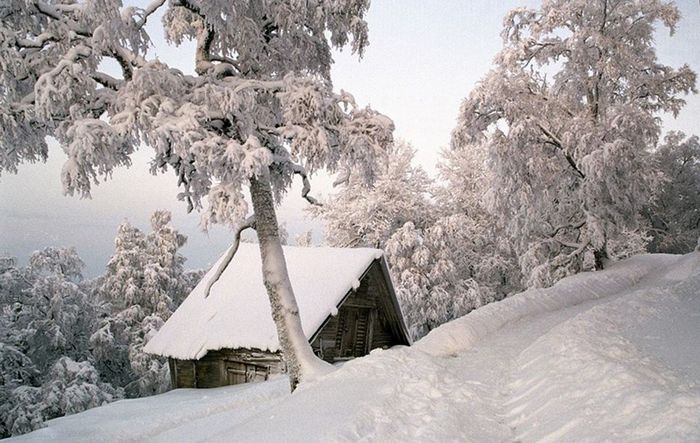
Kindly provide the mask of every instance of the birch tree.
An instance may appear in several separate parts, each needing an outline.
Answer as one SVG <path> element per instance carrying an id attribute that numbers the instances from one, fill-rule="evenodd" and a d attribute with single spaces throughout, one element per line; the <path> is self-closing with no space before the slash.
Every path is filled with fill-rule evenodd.
<path id="1" fill-rule="evenodd" d="M 238 239 L 242 229 L 255 226 L 259 240 L 263 273 L 282 350 L 289 369 L 291 388 L 323 368 L 305 339 L 280 244 L 275 207 L 297 174 L 304 182 L 303 196 L 312 203 L 308 176 L 322 167 L 334 172 L 350 171 L 350 166 L 363 177 L 371 179 L 376 157 L 392 138 L 393 122 L 372 109 L 356 107 L 351 94 L 333 92 L 330 78 L 331 48 L 348 46 L 359 55 L 367 45 L 367 25 L 363 17 L 369 5 L 368 0 L 307 1 L 189 0 L 153 0 L 144 7 L 124 6 L 117 0 L 54 1 L 35 0 L 27 2 L 3 2 L 0 8 L 0 73 L 2 93 L 0 100 L 0 170 L 15 171 L 20 162 L 45 160 L 47 153 L 46 136 L 55 136 L 68 157 L 61 174 L 65 193 L 89 197 L 91 186 L 108 177 L 116 167 L 129 165 L 132 152 L 143 143 L 153 150 L 152 172 L 173 171 L 181 190 L 179 197 L 192 209 L 202 210 L 204 227 L 217 222 L 229 225 Z M 175 70 L 151 55 L 151 41 L 145 24 L 157 13 L 163 12 L 162 24 L 169 44 L 178 45 L 189 39 L 196 41 L 192 75 Z M 120 73 L 104 72 L 105 60 L 114 61 Z M 245 191 L 250 191 L 252 209 L 246 200 Z"/>
<path id="2" fill-rule="evenodd" d="M 696 75 L 686 66 L 675 68 L 658 63 L 654 43 L 655 26 L 661 25 L 673 32 L 680 15 L 673 3 L 659 0 L 545 0 L 539 9 L 517 8 L 505 17 L 503 34 L 504 46 L 495 59 L 495 66 L 462 104 L 459 122 L 453 137 L 453 147 L 458 150 L 475 143 L 486 144 L 494 174 L 491 187 L 497 191 L 492 204 L 521 257 L 521 265 L 530 285 L 547 285 L 566 275 L 583 269 L 602 268 L 606 259 L 629 251 L 615 250 L 615 245 L 643 244 L 644 229 L 640 224 L 639 210 L 650 198 L 660 176 L 651 161 L 649 152 L 658 142 L 661 126 L 658 114 L 664 112 L 677 114 L 684 104 L 683 94 L 695 92 Z"/>

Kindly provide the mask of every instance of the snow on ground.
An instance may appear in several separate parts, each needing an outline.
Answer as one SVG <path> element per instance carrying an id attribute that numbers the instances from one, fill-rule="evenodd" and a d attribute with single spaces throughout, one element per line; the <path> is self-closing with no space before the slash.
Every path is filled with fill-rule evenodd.
<path id="1" fill-rule="evenodd" d="M 370 356 L 348 362 L 336 371 L 290 395 L 284 377 L 265 383 L 205 390 L 179 390 L 151 398 L 122 401 L 50 422 L 48 427 L 17 439 L 21 441 L 198 441 L 566 441 L 700 441 L 700 293 L 700 252 L 684 256 L 654 255 L 639 256 L 611 266 L 610 270 L 571 277 L 548 289 L 529 291 L 484 307 L 435 330 L 413 346 L 373 352 Z"/>

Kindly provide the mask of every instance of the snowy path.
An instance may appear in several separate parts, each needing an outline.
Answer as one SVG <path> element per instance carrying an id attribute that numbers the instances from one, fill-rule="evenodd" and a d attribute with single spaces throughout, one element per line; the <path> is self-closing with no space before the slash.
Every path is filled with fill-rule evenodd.
<path id="1" fill-rule="evenodd" d="M 102 434 L 105 440 L 194 441 L 552 441 L 696 441 L 700 438 L 700 253 L 683 256 L 643 256 L 615 265 L 608 271 L 571 277 L 546 290 L 530 291 L 476 311 L 438 329 L 412 347 L 373 352 L 370 357 L 353 360 L 325 378 L 288 396 L 284 379 L 249 387 L 233 387 L 211 390 L 207 399 L 197 390 L 176 391 L 154 398 L 129 401 L 138 408 L 127 408 L 125 401 L 52 422 L 49 428 L 25 436 L 29 442 L 53 439 L 76 441 L 90 427 L 89 441 Z M 146 412 L 148 407 L 162 412 Z"/>

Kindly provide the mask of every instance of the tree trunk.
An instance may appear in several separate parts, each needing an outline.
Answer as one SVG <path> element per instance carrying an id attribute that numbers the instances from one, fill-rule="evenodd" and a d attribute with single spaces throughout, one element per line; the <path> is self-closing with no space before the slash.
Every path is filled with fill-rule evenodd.
<path id="1" fill-rule="evenodd" d="M 595 266 L 595 270 L 602 270 L 604 267 L 605 263 L 609 257 L 607 253 L 607 251 L 605 245 L 603 247 L 594 251 Z"/>
<path id="2" fill-rule="evenodd" d="M 289 278 L 286 264 L 281 244 L 269 176 L 266 172 L 265 176 L 250 179 L 250 188 L 262 261 L 263 279 L 270 301 L 273 319 L 276 326 L 281 350 L 287 365 L 291 390 L 294 391 L 300 381 L 308 377 L 309 373 L 326 364 L 315 356 L 303 331 L 298 307 Z"/>

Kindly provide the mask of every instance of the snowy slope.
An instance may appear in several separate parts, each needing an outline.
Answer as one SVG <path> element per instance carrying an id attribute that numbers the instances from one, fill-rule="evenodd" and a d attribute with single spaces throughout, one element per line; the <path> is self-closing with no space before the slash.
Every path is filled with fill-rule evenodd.
<path id="1" fill-rule="evenodd" d="M 256 385 L 204 390 L 179 390 L 151 398 L 120 402 L 49 422 L 49 427 L 21 437 L 18 441 L 140 440 L 157 441 L 430 441 L 700 441 L 700 299 L 700 252 L 683 256 L 645 255 L 616 264 L 606 271 L 569 277 L 550 289 L 526 292 L 480 309 L 437 329 L 412 347 L 373 352 L 370 356 L 351 361 L 327 376 L 288 395 L 284 378 Z"/>

